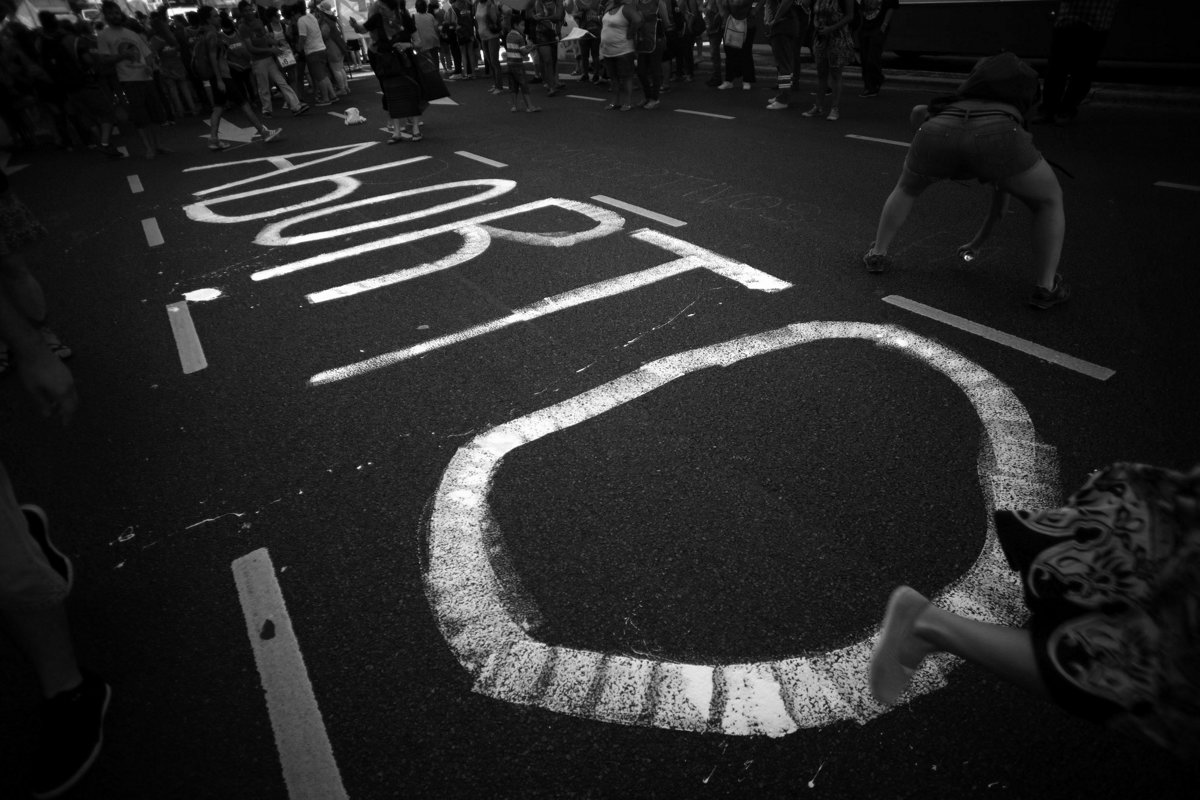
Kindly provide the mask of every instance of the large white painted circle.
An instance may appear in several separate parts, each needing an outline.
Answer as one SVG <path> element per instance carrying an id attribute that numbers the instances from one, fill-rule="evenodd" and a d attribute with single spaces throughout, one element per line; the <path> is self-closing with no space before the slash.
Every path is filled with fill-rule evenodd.
<path id="1" fill-rule="evenodd" d="M 1038 443 L 1029 415 L 1013 393 L 989 372 L 942 345 L 895 326 L 842 322 L 810 322 L 797 324 L 666 357 L 594 389 L 481 433 L 458 450 L 444 473 L 430 513 L 426 586 L 440 629 L 459 661 L 475 677 L 474 690 L 492 697 L 590 719 L 700 732 L 776 736 L 852 718 L 861 723 L 888 711 L 872 699 L 866 686 L 866 667 L 877 632 L 854 644 L 828 653 L 772 661 L 710 665 L 678 663 L 548 645 L 530 637 L 517 613 L 509 611 L 488 551 L 501 536 L 488 504 L 488 492 L 503 457 L 517 447 L 594 417 L 699 369 L 726 366 L 759 355 L 825 339 L 864 339 L 915 358 L 949 378 L 967 396 L 986 431 L 978 471 L 987 507 L 985 544 L 970 570 L 936 596 L 937 604 L 978 620 L 1007 624 L 1020 623 L 1026 616 L 1018 581 L 1005 563 L 992 523 L 992 509 L 1054 505 L 1058 492 L 1051 447 Z M 927 660 L 914 679 L 908 699 L 940 688 L 957 660 L 942 654 Z"/>

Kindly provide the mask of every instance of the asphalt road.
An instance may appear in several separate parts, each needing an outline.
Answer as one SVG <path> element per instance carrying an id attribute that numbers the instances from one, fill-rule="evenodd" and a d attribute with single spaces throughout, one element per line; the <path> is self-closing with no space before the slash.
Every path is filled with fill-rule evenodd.
<path id="1" fill-rule="evenodd" d="M 1090 106 L 1073 127 L 1036 129 L 1037 145 L 1063 168 L 1069 230 L 1061 269 L 1076 291 L 1069 305 L 1042 314 L 1028 308 L 1028 211 L 1018 207 L 972 265 L 955 257 L 987 209 L 980 186 L 947 182 L 924 196 L 894 247 L 895 271 L 868 276 L 859 263 L 904 156 L 908 108 L 932 90 L 898 83 L 874 101 L 847 94 L 839 123 L 763 111 L 769 90 L 723 92 L 677 84 L 655 112 L 608 113 L 596 99 L 545 98 L 541 115 L 516 114 L 480 80 L 452 85 L 456 105 L 429 108 L 425 142 L 385 147 L 373 79 L 359 79 L 353 93 L 369 124 L 350 128 L 328 113 L 283 120 L 283 139 L 209 154 L 198 121 L 163 131 L 173 156 L 110 162 L 82 152 L 12 158 L 14 187 L 53 233 L 32 252 L 84 400 L 78 420 L 65 431 L 35 421 L 11 376 L 3 379 L 3 456 L 23 500 L 42 503 L 79 572 L 71 609 L 82 657 L 115 688 L 103 755 L 74 795 L 83 798 L 335 797 L 516 797 L 1186 797 L 1200 774 L 1152 748 L 1078 721 L 966 664 L 888 714 L 862 703 L 861 663 L 847 659 L 813 724 L 780 736 L 740 735 L 731 669 L 713 669 L 715 703 L 701 731 L 662 728 L 661 700 L 637 705 L 631 726 L 555 712 L 551 689 L 575 676 L 563 653 L 605 653 L 610 662 L 739 666 L 847 652 L 874 632 L 890 588 L 904 581 L 935 595 L 963 579 L 987 542 L 988 468 L 1002 458 L 987 432 L 1028 417 L 1016 476 L 1050 494 L 1069 491 L 1093 469 L 1123 459 L 1185 468 L 1197 459 L 1195 272 L 1188 252 L 1200 201 L 1195 108 Z M 561 660 L 517 703 L 496 696 L 518 691 L 465 657 L 488 590 L 524 616 L 531 654 L 551 649 Z M 37 718 L 34 679 L 8 644 L 0 644 L 0 797 L 18 796 Z M 897 306 L 899 296 L 1114 371 L 1103 381 Z M 222 296 L 185 303 L 207 366 L 185 373 L 168 306 L 203 288 Z M 456 546 L 483 538 L 492 570 L 437 583 Z M 319 713 L 305 715 L 301 680 L 269 655 L 293 637 Z M 285 184 L 422 157 L 353 176 L 362 183 L 334 202 L 332 181 Z M 396 272 L 392 284 L 316 303 L 310 296 Z M 565 201 L 463 227 L 462 221 L 549 198 Z M 330 746 L 291 746 L 289 735 L 320 728 Z M 372 250 L 382 238 L 445 226 L 440 233 Z M 678 225 L 592 199 L 601 195 L 685 224 Z M 507 444 L 490 475 L 471 459 Z M 611 232 L 567 246 L 565 237 L 607 225 Z M 1012 598 L 1013 587 L 999 579 L 978 591 Z M 361 204 L 279 225 L 281 220 L 360 200 Z M 164 243 L 150 247 L 142 221 L 154 219 Z M 269 189 L 200 208 L 200 200 Z M 269 601 L 272 575 L 288 615 Z M 645 271 L 692 256 L 664 274 Z"/>

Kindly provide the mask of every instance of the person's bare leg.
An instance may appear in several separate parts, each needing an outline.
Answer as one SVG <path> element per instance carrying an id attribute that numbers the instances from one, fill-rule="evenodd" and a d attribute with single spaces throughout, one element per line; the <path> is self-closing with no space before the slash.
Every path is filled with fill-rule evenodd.
<path id="1" fill-rule="evenodd" d="M 1042 159 L 1027 171 L 999 182 L 1000 187 L 1015 196 L 1028 206 L 1033 214 L 1032 231 L 1035 276 L 1037 285 L 1049 290 L 1053 289 L 1055 277 L 1060 259 L 1065 231 L 1065 215 L 1061 188 L 1049 163 Z"/>
<path id="2" fill-rule="evenodd" d="M 47 313 L 45 298 L 41 285 L 29 269 L 24 255 L 18 252 L 11 252 L 0 256 L 0 280 L 3 284 L 3 289 L 14 305 L 33 325 L 40 326 L 44 324 Z"/>
<path id="3" fill-rule="evenodd" d="M 912 675 L 926 656 L 938 651 L 951 653 L 983 667 L 1010 683 L 1041 697 L 1048 697 L 1048 691 L 1038 671 L 1031 635 L 1028 630 L 968 619 L 936 607 L 910 587 L 902 586 L 893 592 L 888 605 L 881 636 L 876 645 L 870 668 L 871 691 L 884 704 L 893 703 L 907 686 Z"/>
<path id="4" fill-rule="evenodd" d="M 44 696 L 48 698 L 60 692 L 78 686 L 82 680 L 72 641 L 64 603 L 58 602 L 44 607 L 15 609 L 11 608 L 0 611 L 4 626 L 18 647 L 31 662 L 39 679 Z"/>
<path id="5" fill-rule="evenodd" d="M 919 176 L 904 167 L 896 185 L 886 200 L 880 215 L 875 241 L 870 251 L 872 254 L 886 255 L 891 242 L 908 217 L 917 197 L 935 181 Z"/>
<path id="6" fill-rule="evenodd" d="M 958 254 L 968 261 L 973 260 L 975 256 L 989 237 L 996 224 L 1000 222 L 1008 211 L 1010 195 L 997 185 L 992 185 L 993 192 L 988 212 L 980 228 L 972 240 L 958 248 Z"/>
<path id="7" fill-rule="evenodd" d="M 843 71 L 841 67 L 830 69 L 830 88 L 832 89 L 831 102 L 831 110 L 839 108 L 843 82 Z M 819 89 L 822 93 L 823 97 L 823 89 Z"/>

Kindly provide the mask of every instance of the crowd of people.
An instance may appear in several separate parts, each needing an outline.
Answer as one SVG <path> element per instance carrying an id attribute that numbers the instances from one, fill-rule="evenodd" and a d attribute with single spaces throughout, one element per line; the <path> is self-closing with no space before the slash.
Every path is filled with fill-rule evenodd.
<path id="1" fill-rule="evenodd" d="M 169 15 L 166 6 L 130 17 L 112 0 L 102 5 L 102 18 L 94 22 L 61 19 L 48 10 L 38 13 L 40 27 L 31 29 L 11 20 L 0 35 L 0 114 L 15 148 L 33 148 L 49 136 L 56 146 L 71 149 L 94 147 L 113 159 L 126 156 L 111 143 L 113 127 L 135 129 L 149 159 L 165 152 L 156 135 L 156 128 L 173 125 L 189 117 L 208 118 L 213 126 L 209 147 L 219 151 L 229 146 L 218 137 L 219 121 L 227 110 L 240 110 L 265 142 L 277 137 L 281 131 L 263 123 L 285 109 L 293 115 L 305 114 L 312 106 L 328 106 L 349 95 L 348 73 L 362 65 L 362 47 L 357 37 L 345 35 L 332 0 L 286 5 L 279 9 L 242 1 L 233 11 L 202 6 L 185 14 Z"/>
<path id="2" fill-rule="evenodd" d="M 136 131 L 148 159 L 165 152 L 155 131 L 190 117 L 209 119 L 214 133 L 208 145 L 218 151 L 229 146 L 219 136 L 219 120 L 228 111 L 240 112 L 265 142 L 280 134 L 266 123 L 279 113 L 303 114 L 314 106 L 330 106 L 349 94 L 348 73 L 364 65 L 374 36 L 356 19 L 340 20 L 332 0 L 265 7 L 246 1 L 233 10 L 209 8 L 169 15 L 167 6 L 130 16 L 110 0 L 96 22 L 63 19 L 48 11 L 39 13 L 39 27 L 29 28 L 11 20 L 0 35 L 0 115 L 16 149 L 31 148 L 47 141 L 66 149 L 95 148 L 113 159 L 127 156 L 112 143 L 113 129 Z M 404 20 L 406 48 L 435 64 L 446 81 L 490 80 L 489 93 L 503 94 L 530 64 L 532 72 L 520 85 L 541 84 L 549 97 L 560 93 L 559 41 L 571 26 L 590 34 L 564 46 L 574 60 L 574 78 L 610 87 L 614 111 L 634 108 L 635 77 L 643 108 L 654 109 L 673 83 L 695 81 L 697 63 L 706 59 L 712 68 L 707 84 L 715 89 L 749 88 L 757 82 L 752 48 L 760 20 L 779 68 L 778 90 L 766 106 L 776 111 L 792 104 L 800 44 L 808 42 L 817 63 L 823 101 L 828 75 L 831 105 L 825 117 L 837 120 L 842 67 L 856 57 L 853 31 L 862 38 L 865 98 L 876 95 L 883 80 L 877 64 L 896 0 L 533 0 L 520 12 L 497 0 L 404 0 L 374 3 L 372 14 L 384 11 Z M 521 60 L 503 57 L 517 17 L 529 49 Z"/>

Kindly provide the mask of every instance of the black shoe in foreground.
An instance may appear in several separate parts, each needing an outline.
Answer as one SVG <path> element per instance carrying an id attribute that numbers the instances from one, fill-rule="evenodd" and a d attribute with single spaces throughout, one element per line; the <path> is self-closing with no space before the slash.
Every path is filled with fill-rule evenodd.
<path id="1" fill-rule="evenodd" d="M 44 703 L 44 726 L 41 742 L 34 763 L 34 770 L 30 786 L 32 795 L 40 800 L 59 797 L 73 787 L 94 763 L 103 744 L 103 723 L 111 698 L 111 688 L 99 677 L 84 670 L 82 683 L 74 689 L 59 693 Z"/>
<path id="2" fill-rule="evenodd" d="M 866 268 L 867 272 L 876 274 L 881 273 L 892 266 L 892 261 L 889 256 L 875 253 L 869 250 L 863 257 L 863 262 Z"/>
<path id="3" fill-rule="evenodd" d="M 68 592 L 73 586 L 74 573 L 72 561 L 56 547 L 49 536 L 49 528 L 48 519 L 44 511 L 38 506 L 31 504 L 24 504 L 19 506 L 25 517 L 30 536 L 40 548 L 49 564 L 66 581 Z"/>
<path id="4" fill-rule="evenodd" d="M 1066 302 L 1071 294 L 1070 287 L 1062 280 L 1062 276 L 1056 273 L 1051 291 L 1037 285 L 1034 290 L 1029 300 L 1029 305 L 1035 308 L 1045 310 Z"/>

